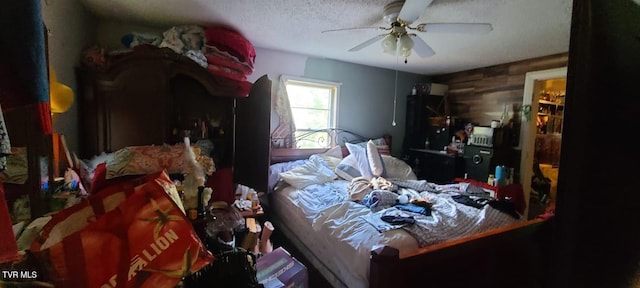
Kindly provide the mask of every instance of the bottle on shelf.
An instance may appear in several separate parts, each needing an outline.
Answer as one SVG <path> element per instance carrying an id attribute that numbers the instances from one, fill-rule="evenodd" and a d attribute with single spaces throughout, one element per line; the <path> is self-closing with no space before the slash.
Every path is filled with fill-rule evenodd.
<path id="1" fill-rule="evenodd" d="M 501 127 L 505 127 L 509 121 L 510 119 L 510 113 L 508 107 L 510 106 L 506 104 L 505 103 L 501 117 L 500 122 Z"/>
<path id="2" fill-rule="evenodd" d="M 494 174 L 489 174 L 487 181 L 487 184 L 493 186 L 494 186 L 495 182 L 495 179 Z"/>
<path id="3" fill-rule="evenodd" d="M 250 194 L 251 206 L 252 210 L 258 210 L 260 202 L 259 199 L 258 195 L 256 191 L 254 191 Z"/>
<path id="4" fill-rule="evenodd" d="M 514 168 L 509 168 L 509 173 L 508 182 L 507 180 L 508 185 L 514 184 Z"/>

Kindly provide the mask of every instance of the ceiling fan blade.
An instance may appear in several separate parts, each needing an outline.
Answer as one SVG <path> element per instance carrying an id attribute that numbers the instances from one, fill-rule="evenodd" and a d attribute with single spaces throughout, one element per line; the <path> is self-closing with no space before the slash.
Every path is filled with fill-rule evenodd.
<path id="1" fill-rule="evenodd" d="M 340 31 L 355 30 L 390 30 L 390 28 L 378 27 L 355 27 L 351 28 L 335 29 L 321 31 L 321 33 L 334 32 Z"/>
<path id="2" fill-rule="evenodd" d="M 417 25 L 415 29 L 422 32 L 443 33 L 455 33 L 478 34 L 484 34 L 488 33 L 493 30 L 491 24 L 487 23 L 424 23 Z"/>
<path id="3" fill-rule="evenodd" d="M 407 23 L 411 23 L 419 18 L 425 11 L 427 7 L 431 4 L 433 0 L 406 0 L 398 16 L 399 19 L 401 19 Z"/>
<path id="4" fill-rule="evenodd" d="M 353 52 L 358 51 L 380 40 L 388 34 L 380 34 L 348 50 L 349 52 Z"/>
<path id="5" fill-rule="evenodd" d="M 414 42 L 413 46 L 413 50 L 421 57 L 424 58 L 429 57 L 435 55 L 435 51 L 421 38 L 414 34 L 410 34 L 415 37 L 413 37 Z"/>

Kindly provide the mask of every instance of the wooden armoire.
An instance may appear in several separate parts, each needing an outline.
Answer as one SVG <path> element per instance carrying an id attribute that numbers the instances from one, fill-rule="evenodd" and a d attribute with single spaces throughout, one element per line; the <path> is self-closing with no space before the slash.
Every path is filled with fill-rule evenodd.
<path id="1" fill-rule="evenodd" d="M 79 107 L 81 149 L 79 157 L 88 159 L 103 152 L 113 152 L 128 146 L 174 144 L 183 142 L 184 136 L 190 137 L 191 144 L 206 141 L 212 149 L 210 155 L 214 159 L 217 169 L 233 167 L 235 183 L 251 187 L 259 191 L 266 191 L 269 165 L 271 82 L 265 74 L 253 84 L 248 95 L 242 95 L 238 82 L 217 76 L 187 57 L 165 48 L 132 51 L 108 60 L 108 65 L 103 69 L 91 69 L 83 67 L 77 69 L 78 81 L 81 91 L 78 103 Z"/>

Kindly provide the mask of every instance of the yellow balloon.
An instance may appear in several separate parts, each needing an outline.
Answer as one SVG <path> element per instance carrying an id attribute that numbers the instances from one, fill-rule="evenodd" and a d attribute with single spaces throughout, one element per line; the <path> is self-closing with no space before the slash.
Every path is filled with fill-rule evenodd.
<path id="1" fill-rule="evenodd" d="M 50 66 L 50 93 L 51 113 L 61 113 L 65 112 L 72 106 L 74 99 L 74 95 L 73 90 L 69 87 L 57 81 L 57 77 L 55 73 Z"/>

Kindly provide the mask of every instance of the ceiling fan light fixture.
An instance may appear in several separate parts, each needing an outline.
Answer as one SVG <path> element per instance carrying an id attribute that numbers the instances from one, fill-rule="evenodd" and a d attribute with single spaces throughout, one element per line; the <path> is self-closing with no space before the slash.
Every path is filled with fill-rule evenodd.
<path id="1" fill-rule="evenodd" d="M 398 41 L 396 37 L 392 34 L 388 34 L 387 37 L 386 35 L 381 43 L 384 53 L 390 54 L 392 55 L 396 55 L 397 49 L 397 43 Z"/>
<path id="2" fill-rule="evenodd" d="M 327 30 L 322 32 L 345 30 L 364 29 L 369 29 L 374 28 L 388 31 L 387 33 L 379 34 L 363 42 L 348 50 L 350 52 L 358 51 L 376 42 L 381 41 L 381 45 L 384 53 L 391 55 L 405 58 L 405 63 L 407 63 L 407 58 L 414 52 L 419 57 L 425 58 L 435 55 L 435 51 L 419 35 L 409 32 L 413 31 L 435 33 L 485 34 L 493 30 L 491 23 L 425 23 L 413 24 L 419 18 L 434 0 L 390 0 L 392 2 L 384 6 L 383 15 L 383 20 L 391 25 L 384 27 L 362 27 L 341 29 Z"/>
<path id="3" fill-rule="evenodd" d="M 414 43 L 410 36 L 408 34 L 404 34 L 398 39 L 399 45 L 399 51 L 404 57 L 408 57 L 411 53 L 412 48 L 413 50 Z"/>

